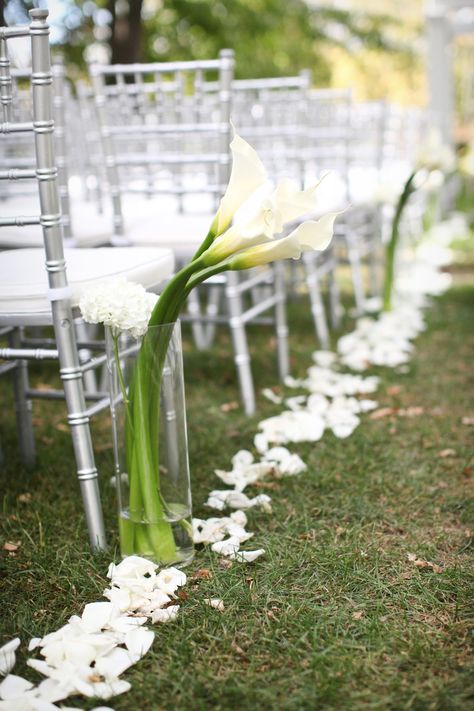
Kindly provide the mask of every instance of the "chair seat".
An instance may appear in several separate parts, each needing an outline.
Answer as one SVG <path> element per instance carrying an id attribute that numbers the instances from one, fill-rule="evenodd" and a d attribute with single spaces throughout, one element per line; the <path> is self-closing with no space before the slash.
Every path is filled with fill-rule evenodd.
<path id="1" fill-rule="evenodd" d="M 122 205 L 125 227 L 124 238 L 115 236 L 113 243 L 120 244 L 123 238 L 123 244 L 129 244 L 139 247 L 167 247 L 173 250 L 178 259 L 189 259 L 194 253 L 204 239 L 208 232 L 215 214 L 212 210 L 208 195 L 202 195 L 201 203 L 195 195 L 193 201 L 188 200 L 186 204 L 186 211 L 182 213 L 176 212 L 176 201 L 163 196 L 148 199 L 138 195 L 125 195 L 122 201 Z"/>
<path id="2" fill-rule="evenodd" d="M 108 278 L 123 276 L 129 280 L 140 283 L 147 289 L 155 289 L 172 275 L 174 267 L 174 256 L 171 250 L 163 248 L 131 248 L 66 249 L 65 254 L 69 284 L 72 290 L 72 305 L 77 306 L 81 294 L 89 285 Z M 44 266 L 45 257 L 43 249 L 18 249 L 0 252 L 0 325 L 44 325 L 51 322 L 51 310 L 48 294 L 47 276 Z"/>

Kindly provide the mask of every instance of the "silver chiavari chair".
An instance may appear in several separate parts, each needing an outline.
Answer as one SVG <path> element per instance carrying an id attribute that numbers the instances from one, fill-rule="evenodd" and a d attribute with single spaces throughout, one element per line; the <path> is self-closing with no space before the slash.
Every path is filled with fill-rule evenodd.
<path id="1" fill-rule="evenodd" d="M 371 197 L 379 177 L 381 168 L 384 130 L 383 121 L 384 115 L 379 106 L 369 116 L 370 122 L 358 103 L 353 102 L 351 89 L 315 89 L 309 95 L 308 168 L 310 176 L 322 177 L 327 170 L 332 174 L 322 183 L 330 201 L 332 192 L 339 206 L 346 209 L 336 223 L 334 244 L 338 261 L 349 264 L 356 307 L 359 314 L 363 311 L 366 297 L 362 269 L 363 260 L 369 260 L 371 288 L 374 293 L 377 289 L 376 277 L 377 265 L 376 255 L 381 243 L 378 207 Z M 339 307 L 336 301 L 332 311 L 333 322 L 337 316 L 334 310 Z M 361 192 L 359 188 L 370 185 L 370 189 Z M 342 194 L 344 205 L 339 201 Z"/>
<path id="2" fill-rule="evenodd" d="M 114 215 L 114 244 L 167 245 L 173 249 L 179 261 L 191 258 L 207 232 L 220 199 L 226 188 L 230 171 L 231 112 L 234 58 L 232 50 L 223 50 L 217 60 L 108 66 L 92 65 L 90 69 Z M 242 401 L 246 414 L 255 411 L 255 397 L 246 327 L 248 323 L 275 323 L 279 371 L 281 378 L 288 374 L 287 333 L 285 315 L 285 295 L 281 273 L 271 267 L 241 273 L 231 273 L 209 280 L 204 288 L 192 294 L 184 320 L 191 320 L 197 346 L 204 349 L 211 343 L 216 325 L 222 324 L 230 327 Z M 265 298 L 253 303 L 250 295 L 257 287 L 265 287 Z"/>
<path id="3" fill-rule="evenodd" d="M 35 168 L 13 167 L 0 170 L 0 180 L 35 180 L 39 196 L 39 213 L 32 217 L 0 217 L 0 228 L 21 230 L 24 225 L 41 225 L 44 243 L 42 248 L 22 248 L 0 252 L 0 336 L 8 344 L 0 349 L 0 374 L 9 373 L 13 378 L 15 400 L 21 452 L 25 465 L 34 466 L 35 446 L 32 424 L 32 397 L 65 399 L 72 439 L 77 473 L 91 544 L 95 548 L 104 548 L 106 544 L 95 461 L 89 423 L 94 414 L 108 407 L 109 399 L 105 392 L 85 393 L 83 382 L 85 374 L 105 363 L 104 343 L 81 344 L 99 351 L 98 356 L 86 363 L 81 363 L 74 325 L 76 308 L 81 292 L 91 284 L 120 274 L 149 288 L 156 287 L 170 276 L 175 266 L 172 251 L 163 249 L 64 249 L 54 139 L 54 101 L 49 42 L 48 10 L 35 9 L 30 11 L 31 25 L 0 28 L 0 102 L 2 115 L 0 133 L 2 146 L 19 135 L 30 134 L 34 137 Z M 30 118 L 15 122 L 15 99 L 8 55 L 8 45 L 18 37 L 29 37 L 31 41 L 32 65 L 30 80 L 32 96 Z M 62 384 L 62 390 L 36 390 L 29 385 L 28 362 L 44 360 L 57 361 Z M 27 329 L 52 325 L 54 339 L 41 339 L 30 334 Z"/>
<path id="4" fill-rule="evenodd" d="M 256 147 L 271 177 L 275 181 L 282 177 L 291 177 L 303 188 L 315 183 L 320 176 L 308 175 L 308 133 L 311 129 L 310 100 L 310 77 L 308 71 L 294 76 L 233 81 L 233 114 L 243 137 Z M 302 283 L 308 292 L 316 333 L 319 341 L 324 348 L 329 347 L 329 332 L 322 292 L 322 281 L 328 280 L 332 324 L 337 326 L 339 314 L 339 294 L 336 279 L 336 260 L 334 251 L 331 247 L 321 254 L 304 254 L 300 264 L 288 264 L 289 280 L 293 292 L 300 290 Z"/>
<path id="5" fill-rule="evenodd" d="M 71 85 L 66 76 L 65 67 L 61 57 L 56 57 L 52 69 L 54 88 L 55 151 L 58 170 L 58 179 L 65 245 L 69 247 L 91 247 L 109 244 L 111 232 L 109 221 L 101 216 L 98 204 L 91 201 L 89 195 L 84 199 L 80 199 L 77 189 L 71 194 L 71 180 L 77 182 L 79 179 L 81 162 L 89 155 L 94 155 L 89 146 L 77 146 L 83 133 L 79 128 L 80 113 L 77 99 L 72 95 Z M 19 208 L 24 209 L 27 205 L 30 212 L 37 212 L 39 208 L 38 195 L 33 180 L 27 185 L 10 185 L 3 188 L 0 197 L 4 215 L 14 215 Z M 31 95 L 28 84 L 30 70 L 23 68 L 11 68 L 14 119 L 19 122 L 26 116 L 31 115 Z M 32 135 L 26 134 L 18 139 L 13 147 L 8 146 L 4 150 L 9 152 L 5 155 L 0 154 L 0 164 L 11 165 L 13 157 L 16 167 L 30 168 L 34 163 L 34 143 Z M 35 225 L 28 225 L 19 235 L 18 230 L 4 230 L 0 237 L 0 248 L 35 247 L 41 246 L 42 238 L 41 229 Z"/>

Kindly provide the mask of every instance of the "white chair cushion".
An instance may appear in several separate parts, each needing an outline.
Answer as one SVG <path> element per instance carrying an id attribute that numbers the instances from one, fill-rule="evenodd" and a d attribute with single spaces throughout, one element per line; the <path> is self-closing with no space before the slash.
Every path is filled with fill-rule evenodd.
<path id="1" fill-rule="evenodd" d="M 155 246 L 166 247 L 173 250 L 177 258 L 191 257 L 205 238 L 210 227 L 213 217 L 212 215 L 162 214 L 158 217 L 137 214 L 134 218 L 125 219 L 125 239 L 135 246 L 145 246 L 150 247 Z"/>
<path id="2" fill-rule="evenodd" d="M 111 277 L 124 276 L 129 280 L 140 283 L 146 288 L 152 290 L 172 275 L 174 267 L 174 256 L 171 250 L 162 248 L 129 248 L 65 249 L 68 279 L 72 292 L 72 305 L 77 306 L 81 293 L 91 284 Z M 45 255 L 43 249 L 18 249 L 0 252 L 0 323 L 16 323 L 15 319 L 19 318 L 19 324 L 44 322 L 37 317 L 46 316 L 45 323 L 50 321 L 51 309 L 48 297 L 48 286 L 45 265 Z"/>

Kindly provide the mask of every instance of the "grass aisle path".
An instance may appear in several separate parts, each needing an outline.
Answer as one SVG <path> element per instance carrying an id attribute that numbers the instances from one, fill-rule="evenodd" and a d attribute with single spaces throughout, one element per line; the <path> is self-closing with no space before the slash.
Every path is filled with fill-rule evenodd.
<path id="1" fill-rule="evenodd" d="M 268 554 L 253 565 L 221 569 L 217 556 L 201 551 L 188 574 L 207 568 L 212 578 L 190 579 L 178 621 L 159 628 L 151 653 L 123 677 L 132 682 L 132 692 L 107 702 L 118 711 L 193 711 L 265 708 L 292 711 L 323 709 L 463 710 L 474 707 L 473 665 L 469 653 L 473 584 L 472 545 L 474 464 L 472 459 L 474 426 L 461 423 L 463 417 L 474 417 L 473 321 L 474 287 L 460 286 L 441 298 L 429 312 L 429 331 L 421 336 L 408 375 L 385 371 L 377 398 L 381 406 L 424 408 L 413 417 L 365 418 L 349 440 L 338 440 L 328 432 L 320 443 L 293 446 L 310 467 L 306 474 L 255 489 L 273 496 L 273 515 L 251 512 L 249 529 L 255 531 L 254 547 L 264 547 Z M 25 474 L 17 459 L 12 408 L 7 382 L 1 382 L 1 438 L 7 457 L 1 480 L 4 520 L 3 540 L 21 544 L 16 552 L 2 554 L 1 642 L 19 633 L 23 642 L 57 628 L 86 603 L 101 598 L 105 571 L 114 551 L 93 558 L 87 549 L 71 465 L 71 450 L 58 405 L 48 403 L 35 410 L 39 444 L 38 466 L 33 474 Z M 259 419 L 279 410 L 262 401 L 258 419 L 247 420 L 237 411 L 223 412 L 219 406 L 237 398 L 231 365 L 222 365 L 229 346 L 224 340 L 209 354 L 186 353 L 189 430 L 196 516 L 213 515 L 201 505 L 208 491 L 219 484 L 211 469 L 228 467 L 232 455 L 241 447 L 249 447 Z M 293 374 L 302 375 L 314 346 L 309 320 L 292 308 Z M 95 425 L 111 541 L 115 530 L 113 495 L 106 483 L 112 462 L 106 418 Z M 267 361 L 268 335 L 263 330 L 255 340 L 256 379 L 265 387 L 277 383 Z M 201 603 L 205 597 L 223 597 L 227 610 L 222 614 Z M 15 672 L 33 678 L 37 675 L 25 667 L 24 643 Z M 409 552 L 439 567 L 418 567 L 407 559 Z M 91 709 L 97 703 L 74 699 L 69 704 Z"/>

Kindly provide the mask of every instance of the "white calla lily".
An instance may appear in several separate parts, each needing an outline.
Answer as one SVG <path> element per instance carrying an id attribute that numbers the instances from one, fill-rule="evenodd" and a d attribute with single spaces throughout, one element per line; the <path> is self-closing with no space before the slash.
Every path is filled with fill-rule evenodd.
<path id="1" fill-rule="evenodd" d="M 316 191 L 320 183 L 305 190 L 300 190 L 295 182 L 289 179 L 281 179 L 271 195 L 260 199 L 257 205 L 249 215 L 245 210 L 236 216 L 234 224 L 215 240 L 209 248 L 203 255 L 203 262 L 207 265 L 213 265 L 218 263 L 242 250 L 265 243 L 284 231 L 285 226 L 310 213 L 314 212 L 316 205 Z M 294 256 L 291 248 L 292 242 L 285 246 L 290 249 L 290 257 Z M 295 252 L 295 259 L 300 255 Z"/>
<path id="2" fill-rule="evenodd" d="M 331 212 L 316 221 L 312 220 L 304 222 L 286 237 L 274 241 L 256 245 L 237 254 L 230 261 L 230 269 L 237 270 L 263 265 L 274 261 L 291 258 L 298 259 L 302 252 L 313 251 L 322 251 L 327 247 L 332 239 L 335 220 L 339 212 Z"/>
<path id="3" fill-rule="evenodd" d="M 251 194 L 267 181 L 267 176 L 263 164 L 255 150 L 234 131 L 234 136 L 230 146 L 232 154 L 232 164 L 231 173 L 228 185 L 220 204 L 217 216 L 217 234 L 221 234 L 231 222 L 237 209 L 246 201 Z"/>
<path id="4" fill-rule="evenodd" d="M 415 162 L 416 169 L 437 170 L 448 173 L 454 170 L 456 161 L 454 152 L 450 146 L 444 142 L 441 132 L 437 128 L 433 127 L 428 131 L 425 141 L 419 147 Z"/>

